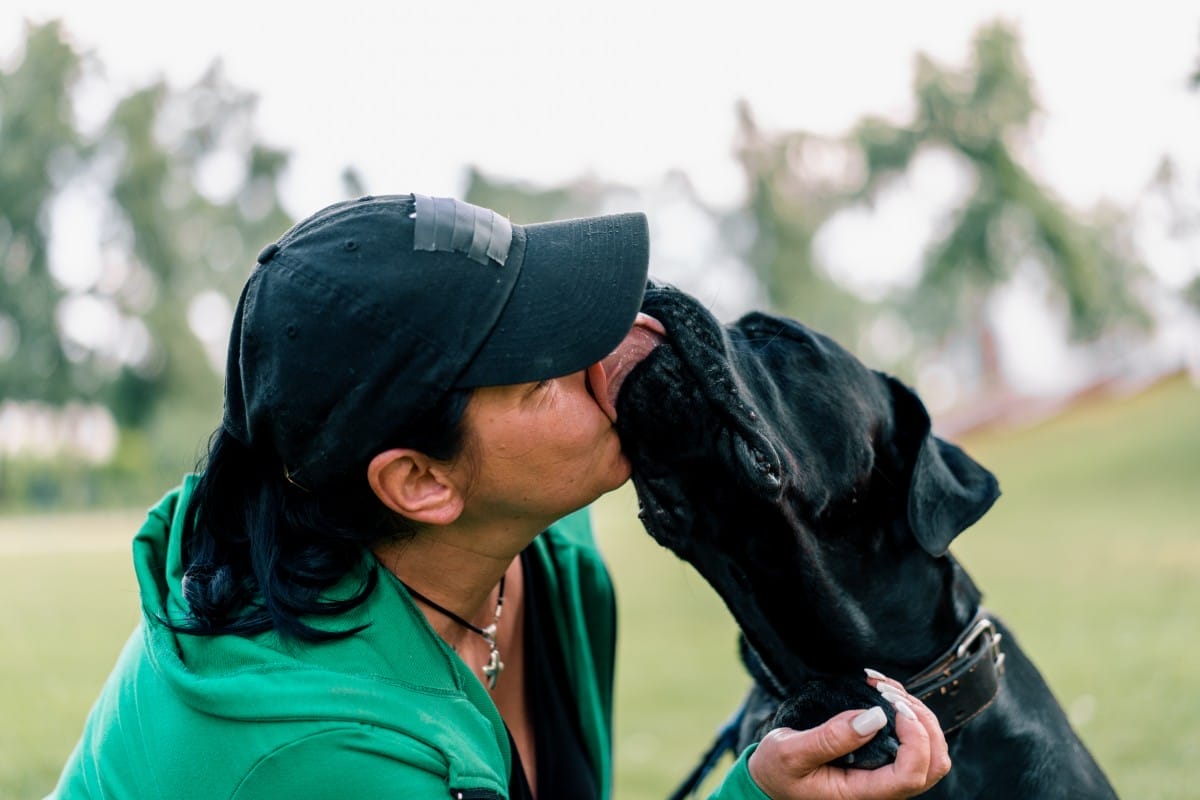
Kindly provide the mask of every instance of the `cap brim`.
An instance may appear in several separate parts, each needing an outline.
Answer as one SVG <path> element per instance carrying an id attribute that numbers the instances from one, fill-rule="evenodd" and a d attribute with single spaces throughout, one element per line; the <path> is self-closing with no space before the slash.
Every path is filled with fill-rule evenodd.
<path id="1" fill-rule="evenodd" d="M 524 251 L 517 282 L 492 331 L 456 385 L 463 388 L 523 383 L 574 373 L 596 363 L 615 349 L 632 327 L 644 293 L 648 270 L 649 248 L 648 222 L 644 214 L 630 213 L 569 220 L 514 227 L 515 245 L 521 238 Z"/>

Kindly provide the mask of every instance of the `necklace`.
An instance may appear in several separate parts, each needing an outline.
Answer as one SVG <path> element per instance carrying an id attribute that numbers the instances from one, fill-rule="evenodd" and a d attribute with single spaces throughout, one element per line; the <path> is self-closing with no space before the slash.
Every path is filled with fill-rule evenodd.
<path id="1" fill-rule="evenodd" d="M 400 582 L 411 595 L 484 639 L 490 648 L 490 654 L 488 662 L 482 666 L 489 690 L 494 690 L 498 678 L 505 665 L 500 659 L 500 655 L 496 640 L 496 635 L 504 601 L 505 575 L 500 580 L 496 607 L 493 622 L 486 627 L 480 628 L 418 592 L 406 583 Z"/>

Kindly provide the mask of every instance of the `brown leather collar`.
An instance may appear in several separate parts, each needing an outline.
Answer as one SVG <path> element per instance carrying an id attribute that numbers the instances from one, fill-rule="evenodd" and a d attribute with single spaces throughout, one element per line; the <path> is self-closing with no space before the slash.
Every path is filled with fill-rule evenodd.
<path id="1" fill-rule="evenodd" d="M 965 630 L 943 655 L 937 658 L 932 665 L 908 680 L 905 685 L 907 691 L 921 700 L 938 718 L 944 733 L 948 734 L 964 725 L 979 714 L 993 702 L 998 692 L 1005 658 L 999 647 L 1002 636 L 982 608 Z"/>
<path id="2" fill-rule="evenodd" d="M 937 717 L 944 733 L 948 734 L 960 728 L 983 711 L 995 700 L 1004 668 L 1005 657 L 999 646 L 1003 637 L 983 608 L 979 608 L 975 616 L 949 648 L 929 666 L 907 680 L 904 687 L 909 693 L 919 698 Z M 757 652 L 743 637 L 743 660 L 749 672 L 760 686 L 781 700 L 790 694 L 787 688 L 770 670 Z"/>

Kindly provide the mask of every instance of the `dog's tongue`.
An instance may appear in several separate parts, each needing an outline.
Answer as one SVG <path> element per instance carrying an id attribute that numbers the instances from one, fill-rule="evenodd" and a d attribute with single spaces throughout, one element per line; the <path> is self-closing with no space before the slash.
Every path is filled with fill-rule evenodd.
<path id="1" fill-rule="evenodd" d="M 616 402 L 621 386 L 631 370 L 665 339 L 665 330 L 660 322 L 647 314 L 639 313 L 631 330 L 617 348 L 600 363 L 602 374 L 594 378 L 592 388 L 598 403 L 613 422 L 617 419 Z"/>

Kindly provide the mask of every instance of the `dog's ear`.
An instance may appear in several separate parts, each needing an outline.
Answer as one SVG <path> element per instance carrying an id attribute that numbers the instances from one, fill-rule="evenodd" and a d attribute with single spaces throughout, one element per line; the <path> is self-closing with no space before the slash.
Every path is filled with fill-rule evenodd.
<path id="1" fill-rule="evenodd" d="M 907 500 L 907 512 L 909 524 L 919 544 L 933 556 L 945 555 L 954 538 L 984 515 L 1001 493 L 994 475 L 971 458 L 960 448 L 933 435 L 929 415 L 919 398 L 901 382 L 889 376 L 884 376 L 892 395 L 897 441 L 903 460 L 913 465 Z"/>

